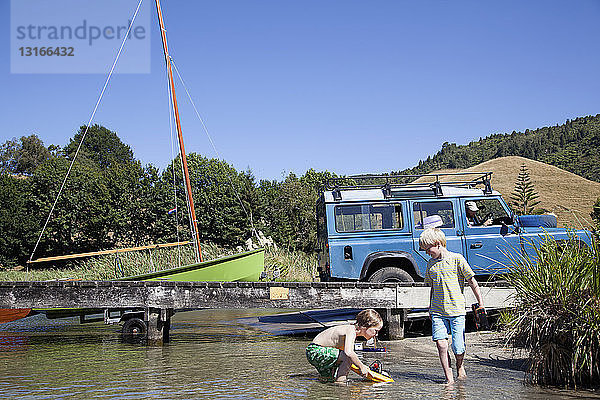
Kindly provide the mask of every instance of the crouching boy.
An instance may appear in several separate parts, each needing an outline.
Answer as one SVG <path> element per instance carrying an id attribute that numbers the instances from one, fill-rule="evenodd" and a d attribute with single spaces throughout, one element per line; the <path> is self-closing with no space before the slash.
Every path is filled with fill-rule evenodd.
<path id="1" fill-rule="evenodd" d="M 424 230 L 420 236 L 419 242 L 420 246 L 431 258 L 428 262 L 425 279 L 425 283 L 431 287 L 429 311 L 432 323 L 432 337 L 436 344 L 440 360 L 446 379 L 446 383 L 450 384 L 454 382 L 452 370 L 450 366 L 448 348 L 448 337 L 451 336 L 451 348 L 455 355 L 458 379 L 466 379 L 466 374 L 463 363 L 465 352 L 465 300 L 462 290 L 466 279 L 481 307 L 483 307 L 483 300 L 472 270 L 463 256 L 447 250 L 445 234 L 439 228 L 429 228 Z"/>
<path id="2" fill-rule="evenodd" d="M 309 363 L 315 367 L 319 373 L 321 381 L 334 381 L 340 383 L 345 383 L 351 364 L 355 364 L 360 370 L 361 376 L 367 376 L 369 369 L 366 365 L 361 362 L 354 350 L 354 344 L 357 336 L 362 336 L 368 340 L 376 336 L 384 324 L 381 317 L 375 310 L 370 309 L 366 309 L 357 314 L 355 325 L 347 324 L 331 327 L 318 334 L 306 348 L 306 355 Z"/>

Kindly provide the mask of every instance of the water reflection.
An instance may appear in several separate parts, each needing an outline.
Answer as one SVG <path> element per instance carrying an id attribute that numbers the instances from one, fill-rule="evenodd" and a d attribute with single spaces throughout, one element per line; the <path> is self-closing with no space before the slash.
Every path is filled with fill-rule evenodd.
<path id="1" fill-rule="evenodd" d="M 467 398 L 466 395 L 467 392 L 465 387 L 465 383 L 457 381 L 454 385 L 443 385 L 441 391 L 439 398 L 441 400 L 463 400 Z"/>
<path id="2" fill-rule="evenodd" d="M 544 390 L 522 385 L 523 371 L 488 357 L 467 359 L 469 380 L 445 388 L 435 349 L 429 338 L 415 339 L 385 343 L 389 352 L 363 355 L 365 363 L 370 363 L 376 358 L 382 360 L 386 369 L 395 380 L 395 384 L 373 384 L 355 375 L 346 386 L 320 383 L 314 370 L 306 361 L 304 350 L 311 338 L 274 336 L 243 324 L 240 319 L 267 314 L 269 310 L 211 310 L 176 314 L 172 323 L 171 342 L 163 346 L 147 346 L 122 342 L 118 333 L 120 327 L 100 324 L 79 325 L 77 319 L 51 320 L 38 316 L 0 326 L 0 397 L 38 399 L 54 398 L 87 399 L 97 397 L 108 399 L 122 399 L 126 397 L 172 399 L 396 399 L 499 399 L 525 398 L 530 399 L 599 398 L 598 393 Z"/>

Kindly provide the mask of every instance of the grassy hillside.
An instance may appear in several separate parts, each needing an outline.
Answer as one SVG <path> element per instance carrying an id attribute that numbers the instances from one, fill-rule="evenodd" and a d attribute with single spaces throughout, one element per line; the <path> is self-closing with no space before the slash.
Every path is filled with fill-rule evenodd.
<path id="1" fill-rule="evenodd" d="M 508 202 L 513 191 L 521 165 L 525 165 L 529 171 L 531 179 L 539 196 L 540 204 L 536 207 L 545 209 L 556 214 L 559 222 L 559 226 L 568 226 L 578 228 L 584 227 L 588 229 L 591 225 L 590 213 L 595 202 L 600 195 L 600 183 L 591 181 L 575 174 L 548 164 L 516 156 L 508 156 L 490 160 L 469 168 L 461 169 L 451 169 L 441 170 L 435 172 L 492 172 L 492 185 L 495 190 L 499 191 Z"/>
<path id="2" fill-rule="evenodd" d="M 553 165 L 576 174 L 593 181 L 600 182 L 600 114 L 593 116 L 588 116 L 566 121 L 565 124 L 506 134 L 494 134 L 465 145 L 458 145 L 446 142 L 442 146 L 441 150 L 434 155 L 420 162 L 416 167 L 398 172 L 402 174 L 420 174 L 442 169 L 462 169 L 472 167 L 493 159 L 509 156 L 519 156 Z"/>

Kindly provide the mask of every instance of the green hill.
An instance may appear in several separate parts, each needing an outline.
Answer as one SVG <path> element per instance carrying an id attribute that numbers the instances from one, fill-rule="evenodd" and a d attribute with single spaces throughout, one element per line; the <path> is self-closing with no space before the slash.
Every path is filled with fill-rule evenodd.
<path id="1" fill-rule="evenodd" d="M 580 117 L 573 120 L 567 120 L 564 124 L 519 132 L 514 131 L 509 134 L 494 134 L 465 145 L 458 145 L 446 142 L 435 155 L 419 162 L 418 166 L 402 171 L 392 172 L 392 174 L 420 174 L 442 169 L 462 169 L 471 167 L 492 159 L 509 156 L 518 156 L 552 165 L 581 176 L 592 181 L 600 182 L 600 114 L 593 116 Z"/>

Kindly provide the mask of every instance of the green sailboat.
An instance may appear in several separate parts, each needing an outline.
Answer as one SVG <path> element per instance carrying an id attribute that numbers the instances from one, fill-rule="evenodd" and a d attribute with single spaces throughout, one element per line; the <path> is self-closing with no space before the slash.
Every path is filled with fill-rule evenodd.
<path id="1" fill-rule="evenodd" d="M 154 280 L 177 281 L 258 281 L 264 269 L 264 248 L 206 261 L 203 261 L 199 235 L 186 154 L 181 126 L 170 57 L 167 44 L 166 32 L 159 0 L 155 0 L 162 40 L 165 61 L 168 74 L 168 81 L 172 102 L 173 112 L 177 133 L 188 206 L 192 229 L 192 240 L 195 250 L 197 263 L 134 276 L 123 277 L 117 280 L 135 281 Z M 45 313 L 48 318 L 53 318 L 73 316 L 83 316 L 96 313 L 103 310 L 81 309 L 36 309 L 27 311 L 27 309 L 13 310 L 0 310 L 0 323 L 14 320 L 36 313 Z M 72 258 L 79 255 L 70 255 L 59 257 L 49 257 L 54 260 Z M 34 260 L 29 262 L 37 262 L 50 259 L 49 258 Z M 96 252 L 99 254 L 108 252 Z"/>
<path id="2" fill-rule="evenodd" d="M 193 264 L 140 275 L 123 278 L 119 280 L 132 281 L 144 281 L 148 280 L 155 281 L 159 280 L 170 281 L 258 281 L 264 266 L 264 248 L 251 251 Z"/>

